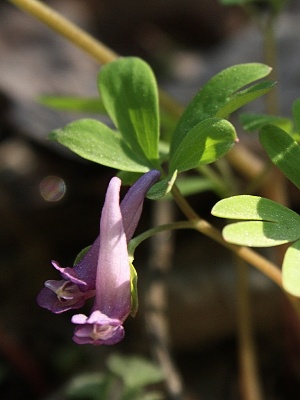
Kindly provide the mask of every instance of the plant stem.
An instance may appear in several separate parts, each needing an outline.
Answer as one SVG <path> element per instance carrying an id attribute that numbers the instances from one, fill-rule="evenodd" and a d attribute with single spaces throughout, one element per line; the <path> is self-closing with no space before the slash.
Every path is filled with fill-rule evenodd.
<path id="1" fill-rule="evenodd" d="M 237 246 L 229 243 L 224 240 L 220 231 L 212 226 L 209 222 L 199 217 L 192 209 L 186 201 L 181 195 L 178 189 L 173 187 L 173 191 L 177 194 L 175 200 L 190 221 L 180 221 L 168 224 L 164 224 L 150 229 L 144 232 L 130 241 L 128 248 L 129 254 L 133 255 L 135 248 L 143 241 L 158 233 L 178 229 L 194 229 L 209 237 L 219 243 L 233 252 L 242 259 L 246 261 L 254 266 L 275 282 L 278 286 L 282 288 L 282 282 L 281 273 L 278 267 L 264 257 L 247 247 L 243 246 Z"/>
<path id="2" fill-rule="evenodd" d="M 255 345 L 254 344 L 252 328 L 252 321 L 250 313 L 250 304 L 249 281 L 248 266 L 240 259 L 236 258 L 237 266 L 237 312 L 238 328 L 239 348 L 241 388 L 241 392 L 243 400 L 262 400 L 262 393 L 257 365 Z"/>
<path id="3" fill-rule="evenodd" d="M 264 60 L 266 64 L 272 67 L 272 71 L 270 75 L 270 78 L 278 82 L 278 64 L 277 49 L 277 45 L 275 37 L 275 31 L 274 26 L 277 18 L 273 14 L 269 14 L 266 18 L 262 33 L 264 41 L 264 50 L 263 48 L 264 56 Z M 271 115 L 279 115 L 279 102 L 278 89 L 276 85 L 271 91 L 267 93 L 265 98 L 266 108 L 267 113 Z"/>
<path id="4" fill-rule="evenodd" d="M 31 15 L 42 22 L 50 28 L 58 33 L 83 50 L 90 55 L 102 65 L 115 60 L 120 57 L 118 54 L 95 38 L 51 8 L 37 0 L 7 0 L 19 8 Z M 173 98 L 163 91 L 159 90 L 161 104 L 167 112 L 177 119 L 181 114 L 183 110 L 182 106 L 176 102 Z"/>
<path id="5" fill-rule="evenodd" d="M 156 235 L 151 238 L 151 256 L 149 262 L 150 275 L 148 281 L 147 289 L 145 292 L 145 317 L 147 332 L 153 355 L 159 364 L 164 374 L 165 378 L 166 386 L 170 400 L 185 400 L 182 378 L 171 355 L 170 348 L 168 301 L 165 279 L 166 275 L 171 268 L 171 256 L 173 252 L 173 238 L 170 232 L 165 230 Z M 154 202 L 154 208 L 153 225 L 156 226 L 173 221 L 172 202 L 165 200 Z"/>
<path id="6" fill-rule="evenodd" d="M 88 53 L 99 62 L 104 64 L 117 58 L 119 56 L 110 49 L 64 17 L 46 5 L 36 0 L 7 0 L 9 1 L 24 11 L 33 16 L 58 33 L 62 36 L 66 38 L 71 42 Z"/>
<path id="7" fill-rule="evenodd" d="M 240 143 L 234 147 L 225 155 L 230 164 L 240 172 L 246 179 L 251 181 L 264 172 L 265 168 L 265 162 L 259 157 L 253 153 L 247 148 Z"/>
<path id="8" fill-rule="evenodd" d="M 195 225 L 194 222 L 188 221 L 178 221 L 172 223 L 160 225 L 150 229 L 137 236 L 130 240 L 129 244 L 128 245 L 128 250 L 129 256 L 133 257 L 134 252 L 137 246 L 139 245 L 145 240 L 151 237 L 156 234 L 167 231 L 175 230 L 180 229 L 193 229 Z"/>
<path id="9" fill-rule="evenodd" d="M 249 247 L 233 245 L 225 241 L 222 236 L 221 232 L 204 219 L 199 217 L 197 213 L 194 211 L 186 200 L 181 194 L 178 188 L 174 184 L 172 191 L 173 196 L 175 201 L 181 210 L 189 220 L 194 222 L 194 229 L 209 237 L 231 251 L 243 260 L 256 268 L 274 282 L 277 286 L 283 290 L 281 270 L 272 262 L 250 248 Z M 300 299 L 295 297 L 284 291 L 285 296 L 286 295 L 293 306 L 300 319 Z"/>
<path id="10" fill-rule="evenodd" d="M 239 257 L 255 267 L 267 276 L 281 288 L 282 288 L 282 275 L 280 269 L 273 263 L 251 249 L 247 247 L 234 245 L 227 242 L 223 239 L 221 232 L 204 219 L 200 218 L 196 212 L 192 209 L 184 197 L 180 193 L 178 188 L 174 185 L 172 191 L 174 199 L 182 211 L 189 220 L 195 222 L 194 226 L 196 230 L 209 237 L 223 246 L 230 250 Z"/>
<path id="11" fill-rule="evenodd" d="M 230 188 L 226 181 L 222 179 L 222 177 L 218 175 L 218 173 L 213 170 L 213 169 L 206 165 L 202 165 L 197 167 L 198 172 L 207 178 L 212 182 L 214 188 L 214 192 L 218 194 L 221 198 L 229 196 L 232 192 L 231 187 Z"/>

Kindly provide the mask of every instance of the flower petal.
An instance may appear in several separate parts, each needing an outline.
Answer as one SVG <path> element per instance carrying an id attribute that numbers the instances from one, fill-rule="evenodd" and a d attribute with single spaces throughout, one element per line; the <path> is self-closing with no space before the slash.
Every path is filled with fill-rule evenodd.
<path id="1" fill-rule="evenodd" d="M 116 177 L 111 179 L 108 187 L 100 221 L 100 248 L 96 279 L 96 294 L 94 310 L 101 310 L 101 312 L 111 318 L 115 318 L 122 321 L 129 315 L 131 306 L 130 283 L 130 267 L 128 257 L 127 242 L 122 219 L 119 202 L 119 195 L 121 184 L 121 180 Z"/>
<path id="2" fill-rule="evenodd" d="M 77 324 L 74 333 L 73 340 L 78 344 L 108 345 L 112 345 L 117 343 L 124 338 L 124 329 L 120 320 L 110 318 L 103 314 L 99 310 L 95 310 L 89 318 L 82 314 L 75 315 L 71 318 L 73 323 Z"/>
<path id="3" fill-rule="evenodd" d="M 135 231 L 141 215 L 144 200 L 147 193 L 151 187 L 159 178 L 161 174 L 158 170 L 151 170 L 138 179 L 131 187 L 127 192 L 120 204 L 121 211 L 123 219 L 123 223 L 128 243 L 132 237 Z"/>
<path id="4" fill-rule="evenodd" d="M 54 291 L 46 287 L 44 287 L 39 293 L 37 297 L 37 302 L 39 306 L 47 309 L 54 313 L 58 314 L 67 311 L 67 310 L 81 308 L 84 304 L 85 300 L 82 298 L 78 299 L 76 303 L 69 301 L 61 302 Z"/>
<path id="5" fill-rule="evenodd" d="M 86 299 L 94 296 L 96 290 L 90 290 L 85 292 L 81 292 L 76 284 L 75 284 L 70 281 L 62 280 L 58 281 L 54 280 L 49 280 L 45 282 L 45 287 L 40 292 L 37 297 L 37 302 L 41 307 L 46 308 L 55 313 L 61 313 L 70 309 L 76 309 L 81 308 L 84 304 Z"/>
<path id="6" fill-rule="evenodd" d="M 52 261 L 52 265 L 59 271 L 64 279 L 73 282 L 79 286 L 80 290 L 85 291 L 95 288 L 95 284 L 97 265 L 99 253 L 100 241 L 100 237 L 98 236 L 87 253 L 85 255 L 78 264 L 71 268 L 62 268 L 56 261 Z"/>

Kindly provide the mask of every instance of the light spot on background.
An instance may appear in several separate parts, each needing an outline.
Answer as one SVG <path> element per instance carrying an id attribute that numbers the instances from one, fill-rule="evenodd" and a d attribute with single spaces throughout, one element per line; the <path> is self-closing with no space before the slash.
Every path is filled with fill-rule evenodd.
<path id="1" fill-rule="evenodd" d="M 39 188 L 41 196 L 47 201 L 54 202 L 61 200 L 64 196 L 66 192 L 66 186 L 65 182 L 61 177 L 55 176 L 48 176 L 44 178 L 43 178 L 41 182 L 40 183 Z"/>

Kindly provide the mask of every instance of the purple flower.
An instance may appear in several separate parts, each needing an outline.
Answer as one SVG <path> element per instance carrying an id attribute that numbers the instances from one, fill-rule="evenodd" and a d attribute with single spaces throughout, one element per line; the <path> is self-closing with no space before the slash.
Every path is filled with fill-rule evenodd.
<path id="1" fill-rule="evenodd" d="M 101 246 L 103 246 L 103 237 L 109 236 L 114 227 L 109 223 L 104 226 L 101 222 L 100 227 L 100 234 L 83 258 L 72 268 L 62 268 L 56 261 L 52 261 L 52 265 L 61 273 L 62 280 L 58 281 L 52 280 L 45 281 L 45 286 L 38 295 L 37 301 L 40 306 L 46 308 L 55 313 L 61 313 L 67 310 L 81 308 L 84 304 L 86 299 L 94 296 L 97 289 L 96 276 L 99 264 L 99 260 L 100 256 L 103 251 L 107 252 L 107 246 L 101 252 Z M 115 206 L 119 211 L 123 227 L 126 246 L 127 248 L 127 243 L 132 237 L 139 221 L 142 210 L 144 199 L 150 187 L 159 179 L 160 171 L 153 170 L 143 175 L 128 191 L 121 203 L 118 202 Z M 108 189 L 105 204 L 107 203 L 108 192 L 113 197 L 119 197 L 119 193 L 121 182 L 118 178 L 113 178 L 109 186 L 115 189 Z M 102 212 L 101 221 L 104 217 Z M 117 213 L 115 208 L 114 213 Z"/>
<path id="2" fill-rule="evenodd" d="M 127 247 L 127 241 L 119 201 L 119 195 L 121 180 L 115 177 L 111 180 L 107 190 L 105 202 L 102 211 L 100 223 L 100 247 L 96 277 L 96 291 L 94 304 L 90 317 L 80 314 L 73 316 L 72 322 L 78 325 L 75 330 L 73 339 L 76 343 L 81 344 L 89 343 L 94 345 L 107 344 L 114 344 L 120 341 L 124 335 L 124 330 L 122 324 L 129 314 L 131 307 L 130 270 Z"/>

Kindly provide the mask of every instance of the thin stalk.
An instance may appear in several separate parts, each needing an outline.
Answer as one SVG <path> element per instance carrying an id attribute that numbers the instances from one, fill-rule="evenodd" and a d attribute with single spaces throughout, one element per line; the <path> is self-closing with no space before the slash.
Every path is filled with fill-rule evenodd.
<path id="1" fill-rule="evenodd" d="M 278 82 L 278 66 L 277 45 L 275 35 L 275 31 L 274 27 L 277 18 L 273 14 L 266 16 L 266 20 L 263 29 L 263 35 L 264 43 L 263 48 L 264 56 L 264 60 L 266 64 L 272 67 L 272 71 L 270 75 L 270 78 Z M 279 99 L 277 85 L 271 91 L 267 93 L 265 98 L 266 110 L 268 114 L 273 115 L 279 115 Z"/>
<path id="2" fill-rule="evenodd" d="M 296 364 L 298 360 L 300 344 L 299 340 L 300 320 L 300 303 L 299 299 L 289 295 L 289 299 L 294 307 L 293 310 L 285 301 L 283 304 L 283 310 L 285 329 L 285 333 L 288 339 L 288 343 L 293 342 L 292 350 L 288 345 L 285 349 L 286 353 L 288 368 L 291 368 L 292 373 L 296 374 Z M 267 64 L 273 67 L 272 76 L 273 80 L 278 80 L 278 66 L 277 43 L 275 36 L 275 25 L 277 14 L 271 14 L 266 20 L 263 27 L 264 47 L 264 57 Z M 274 166 L 273 167 L 270 176 L 269 184 L 265 186 L 268 191 L 268 198 L 272 199 L 288 207 L 290 203 L 289 194 L 287 187 L 287 179 L 285 175 Z M 277 87 L 276 90 L 269 92 L 266 98 L 266 108 L 268 113 L 275 115 L 280 115 L 279 99 Z M 281 246 L 278 248 L 274 249 L 275 258 L 277 263 L 282 263 L 287 246 Z M 275 186 L 272 182 L 276 182 Z"/>
<path id="3" fill-rule="evenodd" d="M 222 197 L 230 196 L 228 195 L 232 194 L 231 195 L 237 192 L 238 190 L 238 185 L 237 181 L 234 176 L 233 172 L 232 167 L 226 157 L 224 157 L 217 160 L 216 159 L 215 165 L 227 186 L 227 195 Z"/>
<path id="4" fill-rule="evenodd" d="M 186 200 L 181 194 L 178 188 L 174 184 L 172 191 L 174 199 L 181 210 L 189 220 L 194 222 L 196 230 L 209 237 L 231 251 L 242 259 L 255 267 L 267 276 L 281 288 L 282 288 L 282 275 L 280 269 L 273 263 L 251 249 L 247 247 L 234 245 L 227 242 L 223 239 L 221 232 L 204 219 L 199 217 L 197 213 L 194 211 Z"/>
<path id="5" fill-rule="evenodd" d="M 230 164 L 242 174 L 242 176 L 251 181 L 251 180 L 256 179 L 256 177 L 262 174 L 265 168 L 265 162 L 259 157 L 253 153 L 246 147 L 239 143 L 238 146 L 233 147 L 230 152 L 225 155 Z"/>
<path id="6" fill-rule="evenodd" d="M 282 273 L 278 266 L 250 248 L 249 247 L 233 245 L 224 240 L 221 232 L 204 219 L 199 217 L 197 213 L 194 211 L 186 200 L 181 194 L 178 188 L 174 185 L 172 190 L 173 198 L 181 210 L 189 220 L 194 222 L 194 229 L 195 229 L 231 251 L 240 258 L 260 271 L 271 280 L 280 288 L 281 288 L 293 306 L 295 311 L 300 319 L 300 302 L 299 298 L 295 297 L 284 291 L 282 281 Z"/>
<path id="7" fill-rule="evenodd" d="M 185 214 L 188 217 L 189 221 L 180 221 L 161 225 L 150 229 L 144 232 L 130 241 L 128 248 L 128 252 L 132 257 L 136 247 L 143 241 L 161 232 L 179 229 L 194 229 L 209 237 L 233 252 L 245 261 L 254 266 L 275 282 L 278 286 L 282 288 L 282 280 L 281 273 L 278 267 L 264 257 L 247 247 L 243 246 L 237 246 L 229 243 L 224 240 L 220 231 L 212 226 L 209 222 L 199 217 L 192 209 L 183 197 L 182 198 L 178 189 L 176 187 L 176 198 L 175 200 Z"/>
<path id="8" fill-rule="evenodd" d="M 7 0 L 19 8 L 42 22 L 50 28 L 55 31 L 91 56 L 102 65 L 115 60 L 121 56 L 98 40 L 57 12 L 50 7 L 37 0 Z M 170 96 L 161 90 L 159 90 L 160 100 L 162 107 L 175 118 L 178 119 L 184 108 Z"/>
<path id="9" fill-rule="evenodd" d="M 133 257 L 134 252 L 137 246 L 139 245 L 145 240 L 159 233 L 173 230 L 182 229 L 192 229 L 195 227 L 195 223 L 190 221 L 178 221 L 172 223 L 160 225 L 150 229 L 137 236 L 132 239 L 131 240 L 128 245 L 128 250 L 129 256 Z"/>
<path id="10" fill-rule="evenodd" d="M 269 176 L 272 169 L 274 165 L 273 165 L 271 161 L 270 161 L 268 162 L 267 162 L 261 173 L 256 176 L 245 188 L 244 190 L 244 194 L 251 194 L 256 192 L 260 189 L 260 193 L 263 197 L 265 194 L 265 185 L 270 181 L 270 177 Z"/>
<path id="11" fill-rule="evenodd" d="M 97 40 L 73 23 L 47 5 L 36 0 L 7 0 L 42 22 L 50 28 L 55 31 L 86 52 L 99 62 L 103 64 L 115 60 L 118 56 L 116 53 Z"/>
<path id="12" fill-rule="evenodd" d="M 253 336 L 252 319 L 250 313 L 251 306 L 250 302 L 248 265 L 236 257 L 237 265 L 237 312 L 238 328 L 239 348 L 240 368 L 241 388 L 241 392 L 243 400 L 262 400 L 263 398 L 256 357 L 256 351 Z"/>
<path id="13" fill-rule="evenodd" d="M 221 197 L 225 197 L 229 196 L 229 193 L 232 193 L 231 189 L 230 189 L 228 184 L 222 178 L 218 173 L 208 166 L 206 165 L 201 165 L 197 167 L 198 172 L 207 178 L 212 182 L 214 192 L 218 194 Z"/>
<path id="14" fill-rule="evenodd" d="M 153 355 L 159 364 L 164 374 L 166 387 L 169 400 L 185 400 L 186 398 L 181 375 L 172 357 L 170 349 L 169 319 L 168 304 L 168 296 L 165 279 L 166 276 L 172 267 L 171 258 L 173 251 L 173 235 L 169 232 L 165 230 L 151 238 L 151 256 L 149 262 L 149 269 L 150 275 L 147 281 L 147 289 L 145 292 L 145 318 L 148 337 Z M 155 202 L 154 206 L 153 225 L 160 225 L 173 220 L 172 203 L 166 200 Z"/>

